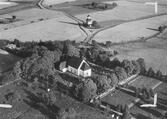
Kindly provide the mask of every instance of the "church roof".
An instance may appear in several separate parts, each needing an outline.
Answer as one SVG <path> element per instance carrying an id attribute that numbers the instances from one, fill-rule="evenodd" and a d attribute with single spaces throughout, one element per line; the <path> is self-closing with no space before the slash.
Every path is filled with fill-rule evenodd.
<path id="1" fill-rule="evenodd" d="M 73 56 L 69 59 L 68 64 L 68 65 L 77 69 L 78 69 L 82 61 L 82 59 L 74 56 Z"/>
<path id="2" fill-rule="evenodd" d="M 81 67 L 81 70 L 85 71 L 86 70 L 90 69 L 90 66 L 84 62 Z"/>
<path id="3" fill-rule="evenodd" d="M 77 69 L 78 69 L 82 62 L 81 70 L 85 71 L 86 70 L 90 69 L 90 67 L 87 63 L 83 62 L 82 64 L 83 59 L 82 59 L 74 56 L 70 58 L 68 62 L 68 65 Z"/>

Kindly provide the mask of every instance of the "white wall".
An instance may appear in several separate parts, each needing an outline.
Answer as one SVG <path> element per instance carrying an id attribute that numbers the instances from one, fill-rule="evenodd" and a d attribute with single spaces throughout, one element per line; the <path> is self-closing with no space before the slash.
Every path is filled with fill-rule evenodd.
<path id="1" fill-rule="evenodd" d="M 91 75 L 91 69 L 89 69 L 85 71 L 79 70 L 80 74 L 78 74 L 84 77 L 92 76 Z"/>
<path id="2" fill-rule="evenodd" d="M 78 70 L 70 66 L 68 66 L 68 71 L 69 71 L 77 75 L 78 75 Z"/>

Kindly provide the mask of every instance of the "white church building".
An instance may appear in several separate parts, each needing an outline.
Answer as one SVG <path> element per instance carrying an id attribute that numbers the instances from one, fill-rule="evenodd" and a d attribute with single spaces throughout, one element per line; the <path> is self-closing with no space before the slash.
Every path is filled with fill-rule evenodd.
<path id="1" fill-rule="evenodd" d="M 76 57 L 73 56 L 73 57 L 69 59 L 68 63 L 67 68 L 68 71 L 79 76 L 86 77 L 90 77 L 92 72 L 91 73 L 91 68 L 87 62 L 83 59 Z"/>

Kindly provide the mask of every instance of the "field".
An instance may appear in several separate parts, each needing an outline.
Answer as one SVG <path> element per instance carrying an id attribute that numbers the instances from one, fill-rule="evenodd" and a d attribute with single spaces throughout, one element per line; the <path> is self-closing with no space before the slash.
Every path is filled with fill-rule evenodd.
<path id="1" fill-rule="evenodd" d="M 141 76 L 137 77 L 134 81 L 130 82 L 130 84 L 129 85 L 136 88 L 141 88 L 145 87 L 149 89 L 153 88 L 153 89 L 159 86 L 162 82 L 160 84 L 160 81 L 156 79 L 151 78 L 143 76 Z"/>
<path id="2" fill-rule="evenodd" d="M 114 43 L 125 42 L 131 41 L 138 40 L 142 37 L 146 38 L 151 36 L 157 33 L 158 31 L 155 30 L 161 25 L 167 24 L 166 23 L 167 15 L 163 16 L 155 17 L 143 20 L 136 21 L 124 23 L 117 26 L 103 31 L 97 34 L 94 38 L 96 40 L 100 42 L 110 41 Z M 152 29 L 154 30 L 151 30 Z"/>
<path id="3" fill-rule="evenodd" d="M 22 21 L 7 25 L 1 26 L 4 28 L 2 29 L 9 28 L 6 30 L 1 31 L 0 37 L 3 39 L 7 39 L 12 40 L 15 38 L 16 38 L 22 41 L 35 41 L 44 40 L 42 41 L 51 40 L 66 40 L 68 39 L 79 40 L 79 41 L 84 39 L 85 37 L 83 31 L 78 27 L 76 22 L 67 17 L 61 13 L 59 12 L 51 12 L 50 14 L 46 14 L 49 13 L 46 11 L 41 13 L 40 14 L 40 10 L 35 9 L 31 10 L 26 10 L 22 12 L 18 13 L 16 13 L 18 17 L 18 18 L 23 19 L 23 18 L 27 20 L 23 21 Z M 26 14 L 30 12 L 30 11 L 34 14 L 31 14 L 29 19 L 26 18 L 29 17 L 24 14 Z M 38 20 L 42 18 L 44 20 Z M 31 23 L 31 21 L 34 21 L 34 23 Z M 47 17 L 52 17 L 52 19 Z M 38 14 L 39 12 L 39 15 L 36 14 Z M 35 19 L 34 17 L 35 15 Z"/>
<path id="4" fill-rule="evenodd" d="M 97 22 L 112 20 L 129 20 L 138 18 L 150 15 L 153 15 L 154 14 L 154 10 L 151 6 L 147 6 L 143 4 L 139 3 L 130 2 L 126 1 L 113 1 L 119 5 L 115 8 L 111 10 L 101 11 L 96 12 L 92 13 L 89 14 L 90 16 L 91 15 L 93 19 L 99 21 Z M 82 15 L 77 15 L 75 16 L 81 19 L 85 19 L 85 16 L 88 14 L 84 14 Z M 163 13 L 167 11 L 167 9 L 163 8 L 162 7 L 162 11 L 160 7 L 159 13 Z M 112 2 L 106 2 L 109 3 L 114 3 Z"/>
<path id="5" fill-rule="evenodd" d="M 127 105 L 131 103 L 133 102 L 131 101 L 133 101 L 137 98 L 133 96 L 125 92 L 124 92 L 117 90 L 116 90 L 114 94 L 108 95 L 101 100 L 105 102 L 106 102 L 114 106 L 115 108 L 118 104 L 122 104 L 120 105 L 125 106 L 127 103 Z"/>

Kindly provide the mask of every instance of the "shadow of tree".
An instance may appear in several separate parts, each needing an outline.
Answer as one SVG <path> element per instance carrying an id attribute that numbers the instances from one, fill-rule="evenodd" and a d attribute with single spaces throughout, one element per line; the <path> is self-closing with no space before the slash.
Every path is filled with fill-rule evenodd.
<path id="1" fill-rule="evenodd" d="M 56 106 L 53 104 L 54 105 L 49 105 L 44 102 L 42 98 L 39 98 L 41 97 L 27 90 L 24 90 L 27 95 L 27 99 L 22 100 L 31 107 L 39 111 L 47 117 L 47 118 L 52 119 L 57 119 L 58 112 L 60 109 Z"/>
<path id="2" fill-rule="evenodd" d="M 148 117 L 144 115 L 139 113 L 140 114 L 136 114 L 135 117 L 138 119 L 151 119 L 149 118 Z"/>
<path id="3" fill-rule="evenodd" d="M 71 24 L 71 25 L 80 25 L 78 23 L 73 23 L 73 22 L 58 21 L 62 23 Z M 81 25 L 81 24 L 80 24 Z"/>

